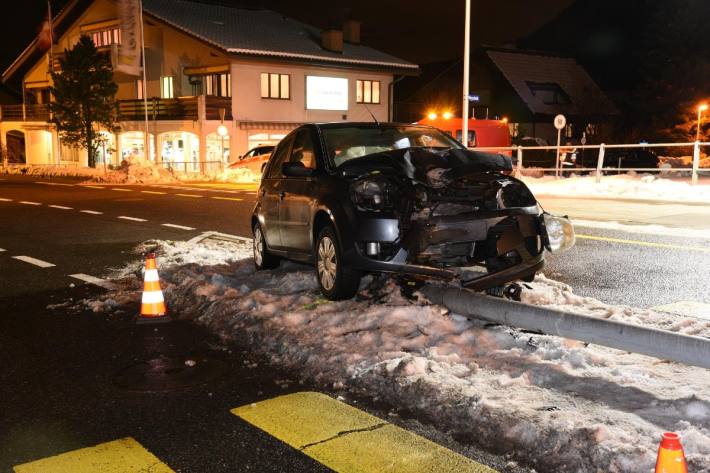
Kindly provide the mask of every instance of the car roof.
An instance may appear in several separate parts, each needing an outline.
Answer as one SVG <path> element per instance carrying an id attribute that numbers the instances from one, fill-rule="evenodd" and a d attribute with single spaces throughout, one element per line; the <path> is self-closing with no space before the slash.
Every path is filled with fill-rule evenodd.
<path id="1" fill-rule="evenodd" d="M 326 129 L 357 127 L 370 127 L 374 128 L 381 127 L 402 127 L 404 126 L 409 127 L 433 129 L 434 127 L 427 125 L 414 124 L 410 123 L 388 122 L 380 122 L 378 123 L 370 121 L 366 122 L 326 122 L 309 124 L 319 128 Z"/>

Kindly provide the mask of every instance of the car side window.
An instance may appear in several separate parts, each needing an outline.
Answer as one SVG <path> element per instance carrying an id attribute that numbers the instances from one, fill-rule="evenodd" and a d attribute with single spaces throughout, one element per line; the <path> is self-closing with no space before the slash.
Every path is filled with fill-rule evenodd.
<path id="1" fill-rule="evenodd" d="M 310 129 L 303 129 L 298 132 L 295 138 L 293 149 L 290 157 L 289 162 L 294 163 L 298 162 L 302 163 L 305 168 L 312 169 L 316 169 L 316 163 L 314 146 Z"/>
<path id="2" fill-rule="evenodd" d="M 271 164 L 267 177 L 271 179 L 282 178 L 281 168 L 284 161 L 285 161 L 293 141 L 293 135 L 290 135 L 281 141 L 277 146 L 270 160 Z"/>

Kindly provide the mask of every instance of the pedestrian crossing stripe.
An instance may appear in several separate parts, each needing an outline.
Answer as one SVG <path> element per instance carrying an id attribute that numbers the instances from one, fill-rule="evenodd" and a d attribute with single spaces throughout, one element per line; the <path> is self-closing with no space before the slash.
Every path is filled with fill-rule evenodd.
<path id="1" fill-rule="evenodd" d="M 15 466 L 14 473 L 159 473 L 175 473 L 172 469 L 163 463 L 131 437 L 121 439 L 100 444 L 93 447 L 83 448 L 58 455 Z"/>
<path id="2" fill-rule="evenodd" d="M 299 392 L 232 409 L 232 413 L 333 470 L 342 473 L 361 473 L 388 472 L 417 473 L 443 471 L 477 473 L 496 473 L 493 469 L 478 463 L 426 439 L 321 393 L 309 392 Z"/>
<path id="3" fill-rule="evenodd" d="M 693 301 L 679 301 L 673 303 L 652 307 L 652 310 L 692 317 L 710 320 L 710 304 Z"/>

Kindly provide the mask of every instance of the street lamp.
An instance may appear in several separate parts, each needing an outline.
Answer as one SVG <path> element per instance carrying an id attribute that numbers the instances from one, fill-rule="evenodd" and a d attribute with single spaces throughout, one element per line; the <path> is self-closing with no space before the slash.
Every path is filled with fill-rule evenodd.
<path id="1" fill-rule="evenodd" d="M 697 129 L 696 130 L 696 142 L 698 142 L 700 137 L 700 133 L 702 113 L 703 112 L 708 109 L 708 105 L 707 103 L 703 103 L 698 106 L 698 108 Z"/>

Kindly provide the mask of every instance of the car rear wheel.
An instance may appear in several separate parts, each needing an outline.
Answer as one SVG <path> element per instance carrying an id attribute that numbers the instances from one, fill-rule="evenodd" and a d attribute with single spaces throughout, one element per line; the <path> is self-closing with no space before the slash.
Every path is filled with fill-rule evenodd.
<path id="1" fill-rule="evenodd" d="M 316 244 L 316 275 L 320 289 L 324 296 L 331 300 L 340 300 L 352 298 L 357 292 L 361 278 L 360 272 L 343 264 L 341 259 L 342 251 L 332 226 L 326 226 L 320 232 Z"/>
<path id="2" fill-rule="evenodd" d="M 253 244 L 254 262 L 257 270 L 263 270 L 276 268 L 279 264 L 279 258 L 268 251 L 263 232 L 258 222 L 253 229 Z"/>

